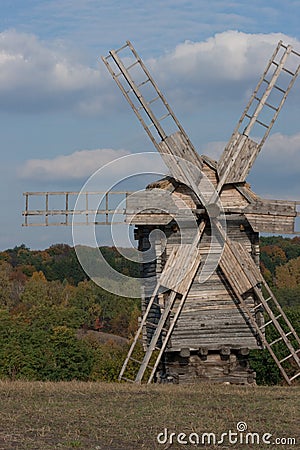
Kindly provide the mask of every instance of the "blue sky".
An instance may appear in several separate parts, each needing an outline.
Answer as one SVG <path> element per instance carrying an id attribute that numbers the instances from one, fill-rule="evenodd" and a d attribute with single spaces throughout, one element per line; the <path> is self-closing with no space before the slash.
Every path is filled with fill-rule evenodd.
<path id="1" fill-rule="evenodd" d="M 1 0 L 0 32 L 0 125 L 1 131 L 0 202 L 1 206 L 0 227 L 0 248 L 3 249 L 24 243 L 32 248 L 42 248 L 56 242 L 72 242 L 71 228 L 22 228 L 23 191 L 68 190 L 79 190 L 89 176 L 101 165 L 114 157 L 137 152 L 152 151 L 151 145 L 99 58 L 111 49 L 120 47 L 127 39 L 131 40 L 156 79 L 198 151 L 217 158 L 228 139 L 278 40 L 282 39 L 300 52 L 299 18 L 300 1 L 230 1 L 174 0 L 143 2 L 135 1 L 53 0 L 45 1 Z M 249 178 L 255 192 L 272 198 L 300 199 L 300 79 L 298 79 Z"/>

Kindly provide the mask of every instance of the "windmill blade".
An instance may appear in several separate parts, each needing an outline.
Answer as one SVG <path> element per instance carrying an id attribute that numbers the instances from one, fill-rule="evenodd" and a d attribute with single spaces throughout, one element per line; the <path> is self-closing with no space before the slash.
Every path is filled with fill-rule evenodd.
<path id="1" fill-rule="evenodd" d="M 299 60 L 300 54 L 293 50 L 291 46 L 286 46 L 280 41 L 267 66 L 237 126 L 218 163 L 218 169 L 219 183 L 217 189 L 219 193 L 225 183 L 233 183 L 244 182 L 272 127 L 295 81 L 300 69 Z M 254 141 L 250 135 L 252 131 L 263 135 Z M 285 86 L 281 85 L 283 77 L 285 82 Z M 293 68 L 287 65 L 293 63 Z"/>
<path id="2" fill-rule="evenodd" d="M 101 57 L 116 83 L 127 100 L 153 143 L 162 156 L 173 177 L 187 185 L 191 185 L 191 174 L 187 173 L 187 166 L 182 163 L 178 163 L 179 158 L 187 161 L 199 169 L 202 167 L 202 159 L 195 150 L 185 131 L 181 125 L 141 59 L 132 45 L 128 40 L 125 45 L 117 50 L 111 50 L 108 57 Z M 120 54 L 125 52 L 125 56 L 121 59 Z M 125 64 L 129 58 L 130 62 Z M 198 180 L 193 180 L 196 184 Z"/>
<path id="3" fill-rule="evenodd" d="M 201 255 L 198 244 L 204 229 L 204 223 L 200 228 L 193 242 L 189 244 L 184 244 L 176 248 L 174 247 L 158 280 L 140 324 L 119 375 L 119 380 L 124 380 L 137 383 L 141 383 L 147 369 L 152 369 L 147 382 L 150 383 L 154 376 L 157 368 L 184 304 L 190 288 L 199 267 L 201 260 Z M 152 336 L 142 361 L 136 359 L 133 356 L 140 337 L 147 326 L 152 328 Z M 156 304 L 158 294 L 162 287 L 164 291 L 168 290 L 164 308 L 158 323 L 149 322 L 152 306 Z M 134 372 L 134 378 L 128 378 L 126 371 L 130 362 L 134 362 L 136 367 Z M 148 365 L 155 350 L 160 350 L 155 359 L 153 366 Z M 160 337 L 164 333 L 161 345 L 157 345 Z M 170 321 L 169 325 L 166 323 Z"/>
<path id="4" fill-rule="evenodd" d="M 300 339 L 271 290 L 263 278 L 258 268 L 250 255 L 239 242 L 231 242 L 227 239 L 219 265 L 236 296 L 241 306 L 258 337 L 270 353 L 285 379 L 288 384 L 300 376 Z M 255 314 L 259 309 L 263 309 L 267 321 L 262 325 L 257 323 L 255 319 Z M 272 326 L 276 334 L 276 338 L 272 342 L 268 342 L 265 331 L 268 326 Z M 256 305 L 251 310 L 245 300 L 245 294 L 252 293 L 256 300 Z M 282 348 L 275 347 L 279 343 L 284 344 L 284 355 L 282 355 Z"/>

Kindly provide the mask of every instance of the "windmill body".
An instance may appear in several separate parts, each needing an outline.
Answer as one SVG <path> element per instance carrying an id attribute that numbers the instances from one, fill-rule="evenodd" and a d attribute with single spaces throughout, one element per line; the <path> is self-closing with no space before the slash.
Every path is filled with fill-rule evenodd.
<path id="1" fill-rule="evenodd" d="M 263 345 L 256 331 L 248 320 L 234 292 L 220 268 L 216 267 L 213 274 L 204 282 L 199 281 L 200 273 L 211 250 L 211 227 L 207 224 L 199 245 L 199 250 L 201 262 L 194 277 L 184 304 L 168 343 L 157 376 L 158 380 L 178 383 L 200 381 L 227 382 L 239 384 L 246 384 L 255 382 L 255 373 L 249 368 L 248 357 L 250 349 L 261 349 Z M 156 258 L 154 262 L 143 263 L 144 293 L 142 300 L 142 310 L 144 314 L 153 291 L 173 250 L 181 246 L 182 240 L 181 229 L 184 238 L 193 232 L 193 226 L 189 230 L 189 225 L 178 227 L 175 221 L 166 214 L 165 219 L 168 223 L 163 225 L 161 214 L 145 214 L 136 214 L 137 229 L 136 234 L 140 251 L 145 252 L 151 247 L 149 234 L 158 228 L 167 236 L 166 244 L 160 240 L 155 241 Z M 244 215 L 237 214 L 227 219 L 227 233 L 231 241 L 240 244 L 258 267 L 259 261 L 259 242 L 258 233 L 253 231 Z M 162 187 L 173 191 L 173 195 L 181 199 L 193 209 L 197 210 L 197 198 L 189 188 L 170 179 L 155 183 L 148 189 Z M 157 295 L 155 303 L 150 310 L 148 322 L 158 323 L 168 298 L 168 292 Z M 224 205 L 228 202 L 236 202 L 240 207 L 249 203 L 238 190 L 228 187 L 221 196 Z M 253 318 L 260 327 L 264 322 L 261 310 L 254 310 L 256 303 L 253 293 L 249 292 L 245 296 L 245 301 L 253 313 Z M 144 348 L 148 347 L 155 329 L 146 323 L 143 334 Z M 204 162 L 203 169 L 210 177 L 216 179 L 214 170 Z M 177 270 L 181 263 L 175 259 L 173 271 Z M 200 226 L 203 217 L 199 214 L 197 222 Z"/>
<path id="2" fill-rule="evenodd" d="M 270 131 L 298 75 L 300 54 L 291 47 L 279 42 L 219 161 L 199 155 L 132 44 L 128 41 L 122 48 L 110 51 L 106 58 L 102 58 L 109 71 L 169 169 L 170 176 L 147 187 L 145 191 L 126 198 L 126 221 L 136 226 L 135 234 L 139 248 L 145 256 L 143 267 L 144 282 L 142 300 L 142 315 L 139 327 L 118 378 L 136 383 L 156 381 L 184 382 L 207 381 L 246 384 L 255 382 L 255 375 L 248 365 L 249 350 L 267 348 L 288 385 L 300 376 L 300 339 L 261 274 L 259 268 L 259 232 L 283 234 L 295 234 L 295 222 L 298 202 L 260 199 L 248 186 L 246 178 Z M 51 215 L 46 201 L 46 211 L 29 211 L 27 193 L 25 224 L 30 215 Z M 66 215 L 65 225 L 74 211 L 68 210 L 68 198 L 66 193 L 66 208 L 58 213 Z M 155 198 L 157 207 L 151 206 L 148 200 L 150 194 Z M 272 341 L 268 340 L 266 331 L 269 326 L 272 330 Z M 150 248 L 154 255 L 150 261 L 146 257 Z M 218 253 L 217 261 L 211 256 Z M 144 352 L 140 355 L 141 341 Z"/>

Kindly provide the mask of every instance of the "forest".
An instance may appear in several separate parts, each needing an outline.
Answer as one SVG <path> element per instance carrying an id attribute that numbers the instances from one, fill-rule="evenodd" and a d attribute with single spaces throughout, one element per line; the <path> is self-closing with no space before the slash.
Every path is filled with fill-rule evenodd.
<path id="1" fill-rule="evenodd" d="M 31 250 L 23 244 L 14 248 L 0 252 L 0 379 L 20 380 L 62 381 L 74 380 L 93 381 L 115 381 L 131 340 L 136 330 L 140 313 L 140 303 L 138 299 L 122 298 L 105 291 L 88 279 L 77 260 L 75 249 L 65 244 L 56 244 L 45 250 Z M 300 238 L 270 237 L 261 237 L 261 271 L 300 335 Z M 251 365 L 257 371 L 257 384 L 280 384 L 282 380 L 276 366 L 266 351 L 251 351 Z M 112 266 L 121 273 L 135 277 L 140 273 L 137 264 L 124 259 L 115 248 L 102 247 L 101 252 Z"/>

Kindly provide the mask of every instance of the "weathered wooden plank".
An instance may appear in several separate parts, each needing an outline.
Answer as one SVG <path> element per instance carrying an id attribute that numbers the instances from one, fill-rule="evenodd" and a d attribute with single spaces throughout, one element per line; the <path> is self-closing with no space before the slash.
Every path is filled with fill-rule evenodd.
<path id="1" fill-rule="evenodd" d="M 264 214 L 244 214 L 251 225 L 254 231 L 259 232 L 281 233 L 292 234 L 294 233 L 295 221 L 295 216 L 274 215 Z"/>
<path id="2" fill-rule="evenodd" d="M 252 202 L 257 200 L 258 198 L 258 196 L 250 189 L 250 185 L 248 183 L 245 183 L 241 184 L 237 184 L 235 185 L 236 189 L 240 192 L 249 203 L 253 203 Z"/>
<path id="3" fill-rule="evenodd" d="M 214 350 L 218 347 L 218 343 L 222 342 L 222 345 L 228 345 L 232 348 L 239 348 L 245 345 L 250 349 L 254 349 L 261 348 L 258 344 L 256 338 L 249 335 L 249 331 L 244 334 L 240 332 L 239 335 L 230 334 L 226 335 L 223 331 L 213 336 L 210 330 L 206 330 L 206 332 L 201 335 L 199 333 L 192 336 L 188 335 L 185 339 L 183 336 L 176 335 L 172 335 L 172 351 L 180 351 L 181 346 L 189 346 L 191 351 L 195 351 L 201 346 L 205 346 L 210 349 Z"/>
<path id="4" fill-rule="evenodd" d="M 179 185 L 175 192 L 173 194 L 173 199 L 175 204 L 179 209 L 183 209 L 188 207 L 193 210 L 196 209 L 199 202 L 194 192 L 187 186 L 183 185 Z"/>
<path id="5" fill-rule="evenodd" d="M 172 252 L 167 261 L 160 278 L 160 284 L 166 288 L 171 289 L 179 293 L 183 294 L 186 290 L 191 278 L 193 277 L 198 269 L 201 257 L 200 252 L 196 245 L 190 244 L 183 244 L 178 247 L 174 247 Z"/>
<path id="6" fill-rule="evenodd" d="M 235 186 L 231 185 L 225 185 L 222 190 L 220 194 L 220 198 L 223 208 L 234 208 L 236 207 L 241 209 L 249 204 L 245 197 L 237 190 Z"/>
<path id="7" fill-rule="evenodd" d="M 125 215 L 126 213 L 126 223 L 143 224 L 168 224 L 175 216 L 177 220 L 184 221 L 184 220 L 192 217 L 192 211 L 196 211 L 199 202 L 195 194 L 186 186 L 180 186 L 177 191 L 171 194 L 159 188 L 157 183 L 155 188 L 139 191 L 127 197 Z"/>
<path id="8" fill-rule="evenodd" d="M 154 214 L 136 213 L 138 214 L 130 215 L 126 215 L 126 219 L 125 222 L 130 224 L 141 225 L 147 225 L 151 224 L 156 225 L 166 225 L 172 221 L 173 219 L 170 215 L 164 214 Z"/>
<path id="9" fill-rule="evenodd" d="M 252 258 L 249 254 L 239 242 L 235 242 L 231 244 L 231 249 L 235 257 L 239 262 L 244 274 L 248 279 L 252 287 L 253 287 L 262 282 L 262 277 L 261 273 L 259 269 L 256 265 Z"/>
<path id="10" fill-rule="evenodd" d="M 203 160 L 203 162 L 202 171 L 212 184 L 212 185 L 216 187 L 218 180 L 216 166 L 216 162 L 212 160 L 206 156 L 205 155 L 201 155 L 201 157 Z"/>
<path id="11" fill-rule="evenodd" d="M 194 151 L 191 151 L 189 143 L 186 139 L 184 135 L 179 131 L 178 131 L 173 134 L 165 138 L 163 142 L 160 143 L 160 147 L 162 152 L 188 161 L 199 169 L 203 168 L 202 167 L 202 160 L 199 154 Z M 169 162 L 171 159 L 167 158 L 166 162 Z M 174 175 L 172 171 L 172 175 Z"/>
<path id="12" fill-rule="evenodd" d="M 269 200 L 264 200 L 260 199 L 247 206 L 244 211 L 245 213 L 249 214 L 257 214 L 279 216 L 287 216 L 296 217 L 297 213 L 296 209 L 297 201 Z"/>
<path id="13" fill-rule="evenodd" d="M 220 180 L 224 180 L 222 184 L 244 182 L 249 171 L 260 150 L 259 145 L 247 136 L 236 132 L 232 137 L 225 149 L 218 163 L 218 174 Z"/>
<path id="14" fill-rule="evenodd" d="M 202 160 L 198 154 L 192 154 L 183 136 L 177 132 L 163 140 L 158 146 L 161 154 L 166 164 L 169 168 L 173 177 L 191 188 L 195 193 L 202 204 L 205 205 L 212 194 L 212 189 L 211 185 L 202 183 L 200 190 L 199 187 L 200 183 L 203 178 L 201 171 L 202 165 Z M 203 192 L 205 188 L 208 192 Z M 199 165 L 199 159 L 201 162 Z"/>
<path id="15" fill-rule="evenodd" d="M 231 286 L 238 292 L 242 294 L 246 292 L 251 289 L 253 285 L 251 283 L 248 278 L 245 274 L 240 268 L 240 264 L 243 260 L 244 252 L 239 256 L 239 249 L 234 245 L 236 244 L 232 242 L 230 246 L 226 242 L 225 244 L 220 262 L 220 266 L 226 277 L 230 282 Z"/>

